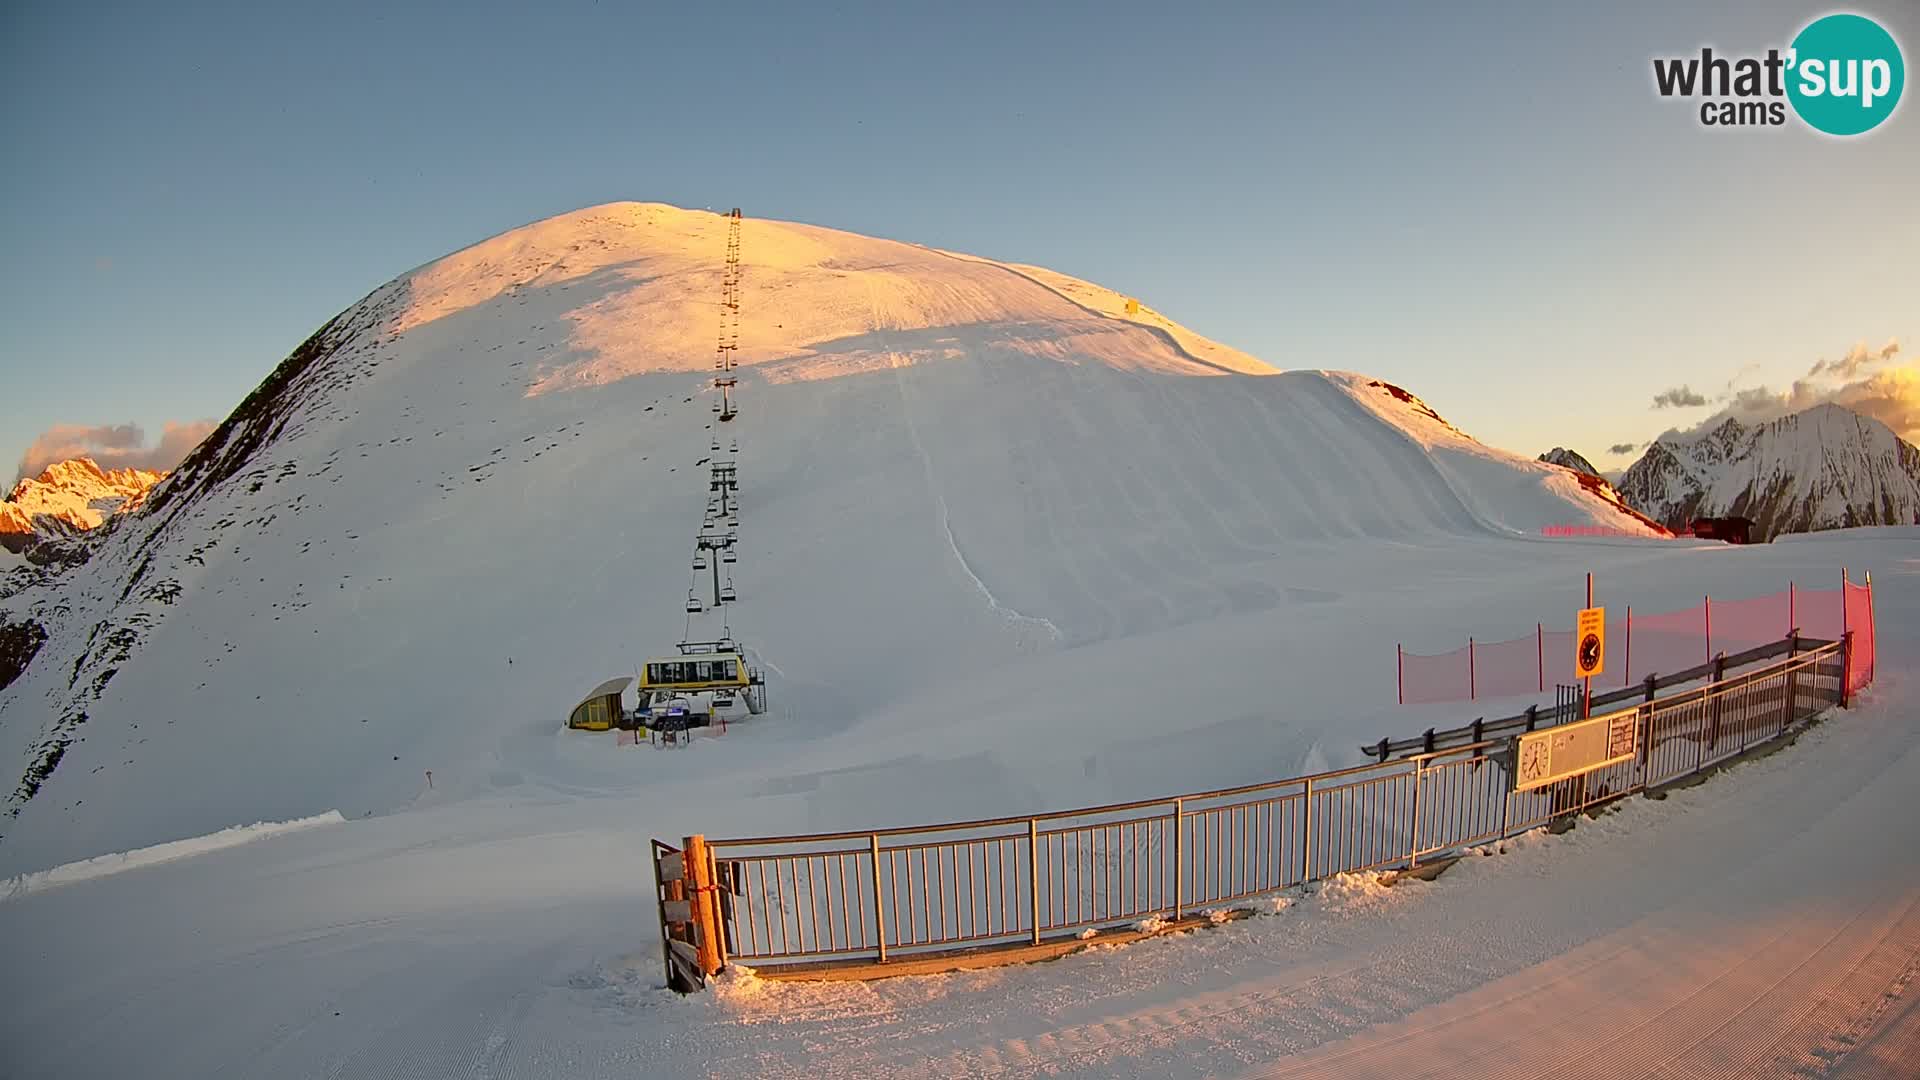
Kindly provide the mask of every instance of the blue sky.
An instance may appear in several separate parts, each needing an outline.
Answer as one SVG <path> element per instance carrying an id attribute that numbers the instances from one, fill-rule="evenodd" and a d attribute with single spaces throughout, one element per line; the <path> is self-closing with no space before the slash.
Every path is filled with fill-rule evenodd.
<path id="1" fill-rule="evenodd" d="M 1194 329 L 1285 367 L 1354 368 L 1405 384 L 1473 435 L 1529 454 L 1563 443 L 1617 466 L 1603 451 L 1713 412 L 1650 408 L 1653 394 L 1683 382 L 1707 393 L 1785 384 L 1859 340 L 1920 350 L 1920 120 L 1911 101 L 1875 134 L 1845 142 L 1789 127 L 1709 131 L 1689 104 L 1655 98 L 1651 57 L 1780 47 L 1824 6 L 1744 2 L 1690 5 L 1350 5 L 1336 16 L 1309 5 L 1218 6 L 1198 13 L 1114 3 L 1091 5 L 369 5 L 12 3 L 0 10 L 0 197 L 0 469 L 54 425 L 140 424 L 153 440 L 166 422 L 224 416 L 306 333 L 385 280 L 491 234 L 578 206 L 626 198 L 728 207 L 1048 266 L 1134 294 Z M 1913 62 L 1920 21 L 1911 4 L 1854 8 L 1892 28 Z"/>

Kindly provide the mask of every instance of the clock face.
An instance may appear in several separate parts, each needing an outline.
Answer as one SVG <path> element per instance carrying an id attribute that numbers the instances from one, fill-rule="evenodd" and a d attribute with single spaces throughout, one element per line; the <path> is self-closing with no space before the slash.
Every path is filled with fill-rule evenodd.
<path id="1" fill-rule="evenodd" d="M 1601 644 L 1599 635 L 1590 633 L 1583 637 L 1580 643 L 1578 653 L 1579 670 L 1584 674 L 1593 672 L 1599 665 Z"/>
<path id="2" fill-rule="evenodd" d="M 1519 778 L 1523 784 L 1543 779 L 1548 774 L 1550 758 L 1549 746 L 1546 740 L 1542 739 L 1523 743 L 1519 763 Z"/>

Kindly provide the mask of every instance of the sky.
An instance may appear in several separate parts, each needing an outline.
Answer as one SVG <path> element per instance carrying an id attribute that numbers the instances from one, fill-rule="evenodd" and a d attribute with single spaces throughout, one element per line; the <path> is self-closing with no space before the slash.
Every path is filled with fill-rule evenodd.
<path id="1" fill-rule="evenodd" d="M 731 5 L 39 4 L 0 5 L 0 129 L 0 466 L 90 443 L 115 462 L 165 465 L 322 322 L 392 277 L 491 235 L 582 206 L 623 199 L 726 208 L 1046 266 L 1126 292 L 1199 332 L 1284 367 L 1355 369 L 1402 384 L 1482 441 L 1532 454 L 1562 444 L 1618 469 L 1649 439 L 1745 402 L 1749 409 L 1842 391 L 1829 366 L 1920 404 L 1920 107 L 1909 101 L 1875 133 L 1843 141 L 1798 126 L 1709 130 L 1691 104 L 1655 96 L 1651 58 L 1779 48 L 1826 6 L 1784 3 L 1552 5 L 1475 4 L 1232 5 Z M 1920 21 L 1915 5 L 1885 1 L 1852 9 L 1879 19 L 1915 59 Z"/>

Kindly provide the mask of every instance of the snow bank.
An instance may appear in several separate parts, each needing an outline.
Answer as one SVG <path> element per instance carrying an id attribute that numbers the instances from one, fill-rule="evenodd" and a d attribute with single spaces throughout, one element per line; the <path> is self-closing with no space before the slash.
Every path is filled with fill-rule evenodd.
<path id="1" fill-rule="evenodd" d="M 0 885 L 0 901 L 23 897 L 32 893 L 142 867 L 172 861 L 252 842 L 260 839 L 323 825 L 344 823 L 344 817 L 335 809 L 319 815 L 282 822 L 261 822 L 250 825 L 234 826 L 208 835 L 167 842 L 126 852 L 108 854 L 10 878 Z"/>

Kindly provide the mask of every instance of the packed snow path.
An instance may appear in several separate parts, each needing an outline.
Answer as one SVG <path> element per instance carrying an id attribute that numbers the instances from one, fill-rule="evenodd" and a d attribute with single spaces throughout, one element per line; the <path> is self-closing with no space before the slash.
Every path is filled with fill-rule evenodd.
<path id="1" fill-rule="evenodd" d="M 1920 744 L 1906 681 L 1890 674 L 1869 702 L 1806 735 L 1797 746 L 1658 801 L 1636 799 L 1558 839 L 1529 834 L 1499 856 L 1471 857 L 1436 882 L 1388 888 L 1349 878 L 1251 921 L 1029 967 L 863 984 L 782 984 L 732 977 L 715 993 L 683 1000 L 661 989 L 635 872 L 617 833 L 517 834 L 491 818 L 457 824 L 439 812 L 353 823 L 30 895 L 0 906 L 1 1046 L 17 1075 L 450 1076 L 1032 1075 L 1487 1076 L 1911 1075 L 1920 1036 L 1920 852 L 1911 841 Z"/>

